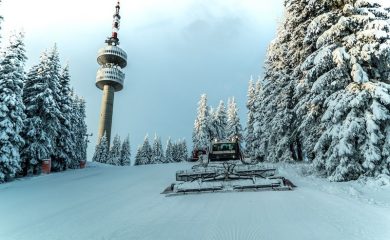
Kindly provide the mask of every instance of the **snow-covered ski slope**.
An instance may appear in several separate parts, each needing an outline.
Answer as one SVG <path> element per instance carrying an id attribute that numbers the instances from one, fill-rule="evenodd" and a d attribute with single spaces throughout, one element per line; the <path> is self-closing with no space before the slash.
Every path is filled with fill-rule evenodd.
<path id="1" fill-rule="evenodd" d="M 231 239 L 276 240 L 338 240 L 390 240 L 390 187 L 372 187 L 367 191 L 360 183 L 330 183 L 322 179 L 300 176 L 296 167 L 283 166 L 279 172 L 298 186 L 294 191 L 275 191 L 204 194 L 170 197 L 166 197 L 159 193 L 174 180 L 175 170 L 189 168 L 191 164 L 167 164 L 135 167 L 108 167 L 93 165 L 86 169 L 71 171 L 26 179 L 0 185 L 0 240 L 63 240 L 154 239 L 204 239 L 227 240 Z"/>

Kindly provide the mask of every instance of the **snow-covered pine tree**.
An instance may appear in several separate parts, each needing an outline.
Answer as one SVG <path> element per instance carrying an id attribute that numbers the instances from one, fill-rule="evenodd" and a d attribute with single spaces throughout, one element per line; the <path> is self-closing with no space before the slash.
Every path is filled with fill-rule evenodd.
<path id="1" fill-rule="evenodd" d="M 172 153 L 174 161 L 174 162 L 178 162 L 187 161 L 188 157 L 188 152 L 186 144 L 186 141 L 184 140 L 179 139 L 174 145 L 173 143 L 173 149 Z"/>
<path id="2" fill-rule="evenodd" d="M 100 140 L 99 144 L 98 142 L 99 147 L 99 151 L 101 152 L 98 153 L 99 159 L 98 157 L 99 161 L 97 162 L 108 164 L 109 160 L 109 153 L 108 140 L 106 136 L 106 133 L 104 133 L 104 134 Z"/>
<path id="3" fill-rule="evenodd" d="M 314 167 L 334 181 L 343 181 L 355 179 L 361 176 L 376 176 L 382 173 L 389 174 L 389 132 L 390 87 L 388 83 L 390 76 L 390 67 L 388 63 L 390 59 L 390 16 L 389 11 L 381 8 L 379 4 L 363 1 L 355 1 L 344 3 L 333 3 L 328 12 L 318 16 L 318 23 L 313 23 L 313 29 L 309 29 L 308 36 L 310 37 L 318 25 L 327 27 L 326 31 L 321 31 L 316 42 L 316 51 L 306 59 L 301 68 L 311 88 L 309 94 L 305 95 L 309 105 L 306 118 L 313 117 L 315 122 L 321 119 L 320 129 L 314 131 L 319 137 L 314 149 Z M 324 22 L 327 16 L 331 16 L 338 22 L 330 27 Z M 315 135 L 312 139 L 317 139 Z"/>
<path id="4" fill-rule="evenodd" d="M 54 154 L 58 160 L 63 165 L 59 168 L 65 169 L 71 165 L 74 167 L 74 156 L 73 156 L 76 151 L 76 145 L 75 132 L 72 132 L 72 99 L 70 85 L 70 80 L 69 67 L 67 64 L 62 70 L 59 79 L 60 86 L 58 106 L 61 113 L 59 116 L 60 128 L 57 132 L 58 132 L 56 139 L 56 148 Z"/>
<path id="5" fill-rule="evenodd" d="M 264 102 L 268 97 L 263 94 L 262 84 L 260 80 L 257 80 L 255 87 L 255 92 L 254 107 L 255 111 L 253 115 L 253 139 L 250 147 L 253 155 L 250 157 L 258 161 L 264 161 L 267 154 L 267 146 L 268 140 L 263 138 L 265 134 L 267 125 L 265 125 L 264 118 L 269 116 L 262 111 L 261 107 L 265 106 Z"/>
<path id="6" fill-rule="evenodd" d="M 25 109 L 22 98 L 22 92 L 23 82 L 25 78 L 24 67 L 26 59 L 24 41 L 24 35 L 20 33 L 11 36 L 10 41 L 3 54 L 0 64 L 0 149 L 0 183 L 6 181 L 15 176 L 15 174 L 21 170 L 20 149 L 24 143 L 23 139 L 20 134 L 23 128 L 23 121 L 25 117 L 24 110 Z"/>
<path id="7" fill-rule="evenodd" d="M 226 129 L 227 137 L 228 139 L 232 139 L 236 137 L 242 141 L 243 141 L 242 132 L 242 128 L 238 114 L 238 108 L 235 101 L 234 96 L 229 102 L 228 106 L 227 123 L 227 131 Z"/>
<path id="8" fill-rule="evenodd" d="M 210 143 L 210 123 L 209 108 L 207 104 L 207 98 L 206 94 L 202 94 L 200 100 L 198 104 L 198 110 L 196 119 L 194 123 L 193 134 L 193 141 L 194 149 L 204 149 L 208 147 Z"/>
<path id="9" fill-rule="evenodd" d="M 173 153 L 173 146 L 171 138 L 169 137 L 167 141 L 165 153 L 165 163 L 169 163 L 174 162 Z"/>
<path id="10" fill-rule="evenodd" d="M 98 142 L 95 147 L 95 149 L 92 159 L 93 162 L 100 162 L 101 160 L 101 147 L 100 142 Z"/>
<path id="11" fill-rule="evenodd" d="M 120 166 L 121 148 L 121 143 L 120 136 L 118 135 L 116 135 L 113 140 L 113 143 L 109 152 L 109 155 L 107 163 L 112 165 L 119 166 Z"/>
<path id="12" fill-rule="evenodd" d="M 180 146 L 181 152 L 181 157 L 182 161 L 187 161 L 188 159 L 188 151 L 187 144 L 185 139 L 183 139 L 180 144 L 181 144 L 181 148 Z"/>
<path id="13" fill-rule="evenodd" d="M 155 135 L 152 148 L 152 163 L 156 164 L 161 163 L 165 162 L 164 157 L 163 149 L 160 137 L 156 136 L 158 135 L 156 133 Z"/>
<path id="14" fill-rule="evenodd" d="M 51 158 L 55 149 L 55 139 L 57 135 L 60 124 L 59 119 L 60 112 L 57 103 L 58 96 L 55 95 L 58 93 L 58 88 L 52 87 L 59 78 L 53 76 L 52 58 L 53 53 L 44 52 L 41 56 L 39 64 L 32 67 L 28 73 L 23 89 L 23 99 L 26 109 L 25 111 L 26 117 L 22 134 L 25 144 L 21 152 L 23 164 L 24 174 L 39 173 L 41 160 Z"/>
<path id="15" fill-rule="evenodd" d="M 208 129 L 210 140 L 213 140 L 218 138 L 218 134 L 217 131 L 218 127 L 216 125 L 216 119 L 214 118 L 216 113 L 213 107 L 210 106 L 208 109 L 209 109 L 209 114 L 208 112 L 209 118 Z"/>
<path id="16" fill-rule="evenodd" d="M 343 2 L 341 1 L 318 1 L 296 0 L 285 0 L 285 14 L 284 19 L 279 28 L 276 39 L 272 42 L 268 50 L 265 66 L 265 74 L 262 91 L 262 94 L 257 114 L 262 115 L 262 119 L 259 124 L 255 121 L 258 126 L 257 130 L 261 135 L 255 137 L 261 139 L 260 146 L 265 158 L 269 161 L 284 161 L 303 160 L 302 151 L 301 134 L 297 126 L 299 122 L 295 109 L 298 100 L 296 87 L 301 79 L 301 75 L 299 69 L 303 61 L 314 51 L 312 45 L 303 45 L 306 35 L 306 31 L 309 25 L 319 12 L 323 12 L 330 2 Z M 255 155 L 259 156 L 259 152 Z M 259 116 L 255 117 L 257 120 Z"/>
<path id="17" fill-rule="evenodd" d="M 141 146 L 138 146 L 136 153 L 134 164 L 134 166 L 143 165 L 142 160 L 142 153 L 141 155 L 142 150 Z"/>
<path id="18" fill-rule="evenodd" d="M 109 156 L 108 144 L 105 132 L 104 134 L 100 140 L 98 140 L 98 142 L 95 148 L 95 151 L 92 160 L 93 161 L 101 163 L 107 163 Z"/>
<path id="19" fill-rule="evenodd" d="M 172 148 L 172 154 L 173 162 L 178 162 L 182 161 L 181 158 L 181 149 L 180 140 L 173 143 Z"/>
<path id="20" fill-rule="evenodd" d="M 61 151 L 61 146 L 57 146 L 57 140 L 60 133 L 62 129 L 61 126 L 61 119 L 63 118 L 63 114 L 60 108 L 60 104 L 62 100 L 61 93 L 61 85 L 60 81 L 61 75 L 61 67 L 58 49 L 56 43 L 53 48 L 49 51 L 45 60 L 42 65 L 42 71 L 41 73 L 48 83 L 49 90 L 51 90 L 51 94 L 55 103 L 56 109 L 53 109 L 52 113 L 51 113 L 56 122 L 56 126 L 51 134 L 52 141 L 53 147 L 51 155 L 52 161 L 52 171 L 59 171 L 67 169 L 67 164 L 66 160 L 60 157 Z"/>
<path id="21" fill-rule="evenodd" d="M 248 110 L 247 119 L 247 124 L 245 134 L 245 151 L 247 156 L 253 159 L 255 158 L 254 147 L 254 143 L 253 143 L 255 139 L 254 132 L 255 115 L 256 111 L 255 105 L 256 97 L 256 92 L 255 85 L 253 81 L 252 77 L 250 78 L 247 96 L 248 98 L 246 106 Z"/>
<path id="22" fill-rule="evenodd" d="M 147 164 L 151 164 L 153 163 L 152 154 L 152 149 L 149 140 L 148 134 L 147 134 L 144 139 L 144 141 L 141 148 L 140 157 L 140 164 L 143 165 Z"/>
<path id="23" fill-rule="evenodd" d="M 217 108 L 213 113 L 211 116 L 211 128 L 213 129 L 214 133 L 214 138 L 219 140 L 223 140 L 226 139 L 226 132 L 227 120 L 227 116 L 225 106 L 223 101 L 221 100 Z"/>
<path id="24" fill-rule="evenodd" d="M 120 165 L 123 166 L 130 166 L 131 164 L 131 157 L 130 140 L 128 135 L 124 140 L 122 144 L 120 155 Z"/>
<path id="25" fill-rule="evenodd" d="M 83 97 L 74 96 L 72 105 L 74 105 L 73 110 L 75 114 L 74 117 L 76 121 L 74 125 L 72 123 L 72 131 L 73 139 L 75 139 L 75 151 L 74 158 L 71 165 L 72 168 L 79 167 L 80 162 L 84 162 L 87 161 L 87 153 L 88 141 L 87 136 L 86 113 L 86 103 Z"/>
<path id="26" fill-rule="evenodd" d="M 303 157 L 307 161 L 311 161 L 315 158 L 314 147 L 322 131 L 322 127 L 320 121 L 323 110 L 324 101 L 329 95 L 331 91 L 324 89 L 320 91 L 312 91 L 313 83 L 314 79 L 329 70 L 323 62 L 329 61 L 329 52 L 324 51 L 325 54 L 323 59 L 316 57 L 317 67 L 313 68 L 309 73 L 307 70 L 307 65 L 315 55 L 312 54 L 317 50 L 317 40 L 323 33 L 338 21 L 341 9 L 344 4 L 343 2 L 327 1 L 323 2 L 319 1 L 313 1 L 306 7 L 311 16 L 306 23 L 307 27 L 305 32 L 305 36 L 302 42 L 303 44 L 299 51 L 302 52 L 299 64 L 294 70 L 295 93 L 294 97 L 297 101 L 294 109 L 296 118 L 296 131 L 299 136 Z M 341 86 L 334 85 L 329 87 L 337 89 Z"/>

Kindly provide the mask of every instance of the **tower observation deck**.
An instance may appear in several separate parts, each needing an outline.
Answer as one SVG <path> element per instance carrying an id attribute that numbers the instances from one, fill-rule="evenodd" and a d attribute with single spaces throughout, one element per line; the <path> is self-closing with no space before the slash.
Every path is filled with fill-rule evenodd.
<path id="1" fill-rule="evenodd" d="M 118 33 L 120 25 L 120 2 L 118 0 L 113 17 L 112 35 L 105 41 L 106 45 L 98 50 L 97 61 L 100 67 L 97 72 L 96 81 L 96 87 L 103 91 L 98 133 L 98 142 L 105 133 L 109 144 L 110 144 L 112 120 L 114 97 L 114 92 L 121 91 L 123 88 L 123 84 L 125 79 L 125 75 L 122 70 L 127 66 L 127 55 L 125 51 L 119 47 L 119 42 Z"/>

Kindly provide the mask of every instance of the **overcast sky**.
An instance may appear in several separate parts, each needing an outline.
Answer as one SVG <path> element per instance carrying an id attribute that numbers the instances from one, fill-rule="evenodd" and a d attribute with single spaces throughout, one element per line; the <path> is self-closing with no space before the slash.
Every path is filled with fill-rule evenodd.
<path id="1" fill-rule="evenodd" d="M 235 96 L 239 106 L 242 123 L 246 121 L 246 112 L 245 105 L 248 79 L 252 76 L 261 75 L 266 48 L 275 35 L 276 27 L 283 13 L 283 0 L 121 0 L 122 23 L 119 35 L 121 46 L 128 54 L 129 65 L 125 70 L 126 78 L 123 90 L 115 94 L 113 126 L 112 135 L 119 133 L 123 138 L 129 133 L 133 152 L 148 132 L 151 139 L 155 132 L 162 137 L 164 143 L 169 135 L 174 139 L 185 137 L 190 147 L 192 129 L 199 97 L 203 92 L 208 95 L 210 105 L 216 106 L 221 98 L 226 102 L 228 97 Z M 72 85 L 77 93 L 85 98 L 87 103 L 87 121 L 89 132 L 94 133 L 89 150 L 89 160 L 96 140 L 102 92 L 95 87 L 95 78 L 98 67 L 96 60 L 97 50 L 104 45 L 104 39 L 111 34 L 112 17 L 116 0 L 68 0 L 64 1 L 42 0 L 2 0 L 0 11 L 4 18 L 2 26 L 2 36 L 6 37 L 8 31 L 21 29 L 25 30 L 28 59 L 27 67 L 37 63 L 41 52 L 57 42 L 63 63 L 69 61 L 72 78 Z M 380 0 L 389 4 L 390 0 Z"/>

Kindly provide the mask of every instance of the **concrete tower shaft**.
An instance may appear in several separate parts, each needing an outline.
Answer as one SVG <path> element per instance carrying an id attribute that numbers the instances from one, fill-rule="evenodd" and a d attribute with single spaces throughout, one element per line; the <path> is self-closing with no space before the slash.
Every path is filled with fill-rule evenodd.
<path id="1" fill-rule="evenodd" d="M 98 140 L 99 141 L 105 133 L 110 146 L 112 121 L 114 98 L 114 93 L 123 89 L 123 84 L 125 79 L 125 75 L 122 70 L 127 66 L 127 53 L 119 47 L 119 41 L 118 34 L 121 16 L 120 15 L 120 3 L 118 0 L 113 17 L 112 34 L 105 42 L 106 46 L 102 47 L 98 52 L 97 61 L 100 66 L 97 73 L 95 86 L 104 91 L 102 99 L 98 133 Z"/>
<path id="2" fill-rule="evenodd" d="M 114 87 L 113 87 L 109 85 L 104 85 L 103 90 L 103 94 L 101 106 L 101 110 L 99 124 L 99 134 L 98 132 L 99 139 L 106 133 L 107 138 L 110 139 L 111 134 L 112 120 L 113 111 L 114 97 Z"/>

